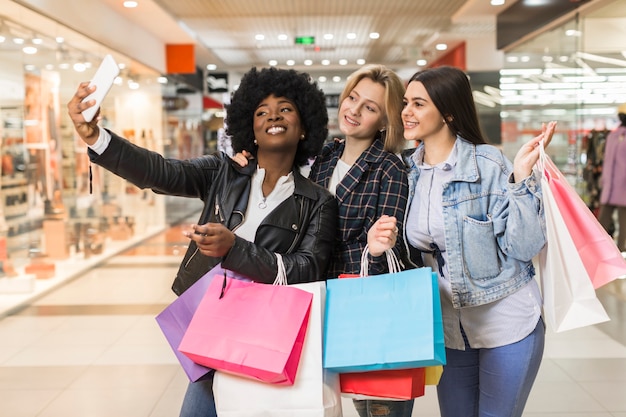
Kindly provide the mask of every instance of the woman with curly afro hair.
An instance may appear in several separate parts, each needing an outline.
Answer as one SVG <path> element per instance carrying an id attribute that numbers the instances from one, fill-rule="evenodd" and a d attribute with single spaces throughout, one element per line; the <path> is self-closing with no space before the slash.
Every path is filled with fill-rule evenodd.
<path id="1" fill-rule="evenodd" d="M 98 117 L 87 123 L 81 112 L 94 105 L 94 100 L 82 102 L 95 89 L 86 82 L 82 83 L 68 105 L 68 110 L 77 133 L 88 146 L 90 160 L 141 188 L 150 188 L 157 193 L 203 199 L 204 208 L 197 223 L 184 234 L 191 240 L 171 289 L 179 295 L 219 263 L 222 267 L 262 283 L 273 283 L 278 273 L 278 253 L 282 259 L 289 284 L 325 280 L 337 229 L 337 203 L 331 193 L 301 175 L 299 168 L 319 152 L 326 138 L 328 117 L 323 93 L 306 73 L 272 68 L 258 70 L 254 68 L 245 74 L 227 109 L 227 133 L 231 136 L 234 150 L 249 149 L 255 156 L 255 161 L 242 168 L 222 151 L 186 160 L 168 159 L 155 152 L 139 147 L 110 131 L 98 127 Z M 213 392 L 213 373 L 189 385 L 183 403 L 180 415 L 186 417 L 216 416 Z"/>
<path id="2" fill-rule="evenodd" d="M 234 93 L 231 100 L 231 104 L 226 106 L 227 111 L 225 123 L 227 133 L 231 139 L 234 152 L 249 151 L 256 159 L 258 148 L 254 143 L 255 135 L 253 129 L 253 121 L 251 117 L 259 103 L 265 98 L 271 95 L 288 99 L 293 102 L 299 113 L 305 138 L 299 142 L 295 158 L 295 166 L 302 166 L 306 164 L 309 158 L 315 157 L 321 150 L 328 135 L 328 116 L 323 92 L 316 88 L 311 88 L 312 82 L 308 74 L 291 70 L 278 69 L 274 67 L 259 69 L 253 68 L 244 75 L 238 88 Z"/>

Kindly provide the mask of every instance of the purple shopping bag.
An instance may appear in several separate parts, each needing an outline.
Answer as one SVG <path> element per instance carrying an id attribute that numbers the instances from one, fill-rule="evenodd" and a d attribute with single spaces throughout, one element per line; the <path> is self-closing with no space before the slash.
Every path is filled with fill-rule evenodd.
<path id="1" fill-rule="evenodd" d="M 200 303 L 212 280 L 216 275 L 223 276 L 225 272 L 229 277 L 247 281 L 251 281 L 243 276 L 230 271 L 224 270 L 219 263 L 197 281 L 160 313 L 156 316 L 156 320 L 177 358 L 191 382 L 195 382 L 199 380 L 208 373 L 212 371 L 210 368 L 197 364 L 177 349 L 197 308 Z"/>

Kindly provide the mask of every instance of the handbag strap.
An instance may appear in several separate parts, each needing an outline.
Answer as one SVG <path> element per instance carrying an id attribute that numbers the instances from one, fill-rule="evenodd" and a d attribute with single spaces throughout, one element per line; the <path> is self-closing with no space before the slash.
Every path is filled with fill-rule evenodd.
<path id="1" fill-rule="evenodd" d="M 273 285 L 288 285 L 286 271 L 282 257 L 282 255 L 278 253 L 275 253 L 277 260 L 277 274 L 275 279 L 273 283 Z"/>
<path id="2" fill-rule="evenodd" d="M 388 264 L 389 273 L 396 273 L 401 271 L 400 263 L 395 252 L 391 249 L 387 249 L 385 252 L 386 259 Z M 360 272 L 360 276 L 369 276 L 368 268 L 369 270 L 369 257 L 368 259 L 369 251 L 369 245 L 366 245 L 362 253 L 361 259 Z"/>

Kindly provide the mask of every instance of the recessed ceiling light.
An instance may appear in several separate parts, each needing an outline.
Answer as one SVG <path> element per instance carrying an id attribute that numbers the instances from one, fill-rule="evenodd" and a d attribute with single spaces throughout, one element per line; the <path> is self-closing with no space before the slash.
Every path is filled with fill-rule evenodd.
<path id="1" fill-rule="evenodd" d="M 265 36 L 262 34 L 258 34 L 254 36 L 257 41 L 261 41 L 265 39 Z"/>
<path id="2" fill-rule="evenodd" d="M 443 43 L 440 43 L 436 45 L 435 48 L 436 49 L 440 51 L 446 50 L 448 48 L 447 44 Z"/>
<path id="3" fill-rule="evenodd" d="M 378 39 L 380 36 L 380 34 L 376 32 L 373 32 L 369 34 L 369 37 L 372 39 Z"/>
<path id="4" fill-rule="evenodd" d="M 136 1 L 132 1 L 128 0 L 123 2 L 123 6 L 127 8 L 134 8 L 138 6 L 138 2 Z"/>
<path id="5" fill-rule="evenodd" d="M 275 66 L 279 63 L 275 60 L 271 60 L 267 63 L 271 66 Z"/>
<path id="6" fill-rule="evenodd" d="M 208 64 L 207 66 L 207 70 L 208 70 L 212 71 L 217 69 L 217 65 L 215 64 Z"/>
<path id="7" fill-rule="evenodd" d="M 352 40 L 357 38 L 357 37 L 356 33 L 347 33 L 346 36 L 347 39 L 351 39 Z"/>
<path id="8" fill-rule="evenodd" d="M 321 61 L 322 65 L 330 65 L 330 61 L 327 59 L 325 59 Z"/>
<path id="9" fill-rule="evenodd" d="M 73 65 L 73 69 L 77 72 L 84 72 L 86 69 L 85 65 L 82 63 L 76 63 Z"/>
<path id="10" fill-rule="evenodd" d="M 292 66 L 295 65 L 295 61 L 290 59 L 291 60 L 287 60 L 286 63 L 288 66 Z"/>
<path id="11" fill-rule="evenodd" d="M 348 61 L 347 59 L 340 59 L 339 62 L 340 65 L 347 65 Z"/>
<path id="12" fill-rule="evenodd" d="M 334 35 L 329 33 L 328 34 L 324 34 L 323 37 L 326 40 L 332 40 L 334 37 Z"/>
<path id="13" fill-rule="evenodd" d="M 493 6 L 499 6 L 504 4 L 505 2 L 505 0 L 491 0 L 490 4 Z"/>
<path id="14" fill-rule="evenodd" d="M 427 60 L 423 59 L 418 59 L 416 62 L 417 65 L 420 66 L 425 66 L 427 64 Z"/>
<path id="15" fill-rule="evenodd" d="M 309 66 L 313 64 L 313 61 L 309 59 L 306 59 L 304 62 L 305 65 Z"/>
<path id="16" fill-rule="evenodd" d="M 356 62 L 358 65 L 364 65 L 366 62 L 366 60 L 362 58 L 359 59 L 357 59 Z"/>
<path id="17" fill-rule="evenodd" d="M 278 40 L 284 41 L 288 39 L 288 35 L 284 34 L 279 34 L 278 36 Z"/>

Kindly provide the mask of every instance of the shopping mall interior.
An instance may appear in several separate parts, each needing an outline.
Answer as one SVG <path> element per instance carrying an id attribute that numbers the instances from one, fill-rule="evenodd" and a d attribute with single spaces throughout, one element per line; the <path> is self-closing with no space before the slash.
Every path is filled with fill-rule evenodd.
<path id="1" fill-rule="evenodd" d="M 329 115 L 329 139 L 340 135 L 337 118 L 338 97 L 349 74 L 366 63 L 385 63 L 406 81 L 416 70 L 443 65 L 458 66 L 469 75 L 482 127 L 488 139 L 512 159 L 520 146 L 541 131 L 542 123 L 555 119 L 559 124 L 547 152 L 592 213 L 598 214 L 598 147 L 620 123 L 616 108 L 626 103 L 626 0 L 510 0 L 490 3 L 485 0 L 370 1 L 264 2 L 237 0 L 225 3 L 190 0 L 86 0 L 0 0 L 0 417 L 161 417 L 178 415 L 188 380 L 154 318 L 176 299 L 170 286 L 190 241 L 184 234 L 199 217 L 203 202 L 158 194 L 137 187 L 89 162 L 87 148 L 74 131 L 66 106 L 80 82 L 90 80 L 105 55 L 112 55 L 121 70 L 100 108 L 100 125 L 169 158 L 186 159 L 218 151 L 231 152 L 224 131 L 224 109 L 243 74 L 251 67 L 277 66 L 308 72 L 325 92 Z M 543 361 L 523 417 L 626 417 L 626 276 L 621 276 L 594 291 L 611 320 L 565 331 L 548 327 Z M 413 416 L 439 417 L 436 388 L 427 385 L 425 395 L 416 399 Z M 343 416 L 357 417 L 352 401 L 343 397 Z"/>

